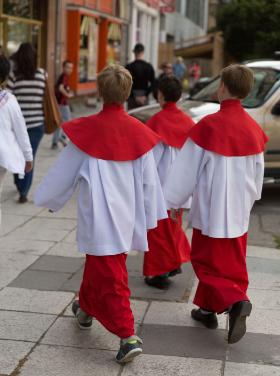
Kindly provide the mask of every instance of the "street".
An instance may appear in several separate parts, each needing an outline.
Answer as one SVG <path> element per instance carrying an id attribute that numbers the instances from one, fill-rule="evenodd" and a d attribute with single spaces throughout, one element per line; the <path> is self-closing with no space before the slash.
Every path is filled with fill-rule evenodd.
<path id="1" fill-rule="evenodd" d="M 76 216 L 76 206 L 73 199 L 58 214 L 51 214 L 47 210 L 35 207 L 31 202 L 20 206 L 16 201 L 16 192 L 12 182 L 12 176 L 7 176 L 2 199 L 3 225 L 1 241 L 0 288 L 0 375 L 45 376 L 67 376 L 71 373 L 81 376 L 96 375 L 146 376 L 185 375 L 233 376 L 238 375 L 280 375 L 280 327 L 279 323 L 280 305 L 280 251 L 275 247 L 279 246 L 280 230 L 280 203 L 279 186 L 265 186 L 262 201 L 255 206 L 252 216 L 248 254 L 248 262 L 251 281 L 249 292 L 254 308 L 248 323 L 248 331 L 244 339 L 235 345 L 229 346 L 226 341 L 227 315 L 219 316 L 219 329 L 214 331 L 205 329 L 190 319 L 191 302 L 196 283 L 190 263 L 185 266 L 183 274 L 175 278 L 170 289 L 166 291 L 155 290 L 144 285 L 142 275 L 142 257 L 135 254 L 129 255 L 128 262 L 133 311 L 135 315 L 137 332 L 144 340 L 144 354 L 131 364 L 123 367 L 114 363 L 114 356 L 119 344 L 117 337 L 109 333 L 95 320 L 91 332 L 80 331 L 72 317 L 71 303 L 79 287 L 83 269 L 83 257 L 77 252 L 75 240 Z M 50 150 L 51 137 L 45 137 L 40 149 L 37 161 L 34 188 L 60 152 Z M 186 232 L 191 236 L 191 229 Z"/>

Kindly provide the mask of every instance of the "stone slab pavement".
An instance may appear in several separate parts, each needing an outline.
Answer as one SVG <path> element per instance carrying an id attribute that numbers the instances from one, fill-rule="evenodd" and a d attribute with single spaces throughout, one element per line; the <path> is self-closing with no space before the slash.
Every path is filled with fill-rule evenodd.
<path id="1" fill-rule="evenodd" d="M 200 376 L 280 376 L 280 250 L 275 248 L 279 244 L 275 240 L 279 234 L 279 195 L 276 186 L 265 188 L 264 199 L 255 207 L 250 230 L 250 245 L 248 249 L 248 267 L 251 281 L 249 291 L 254 307 L 252 314 L 248 322 L 248 333 L 237 345 L 228 346 L 226 339 L 228 324 L 226 315 L 219 316 L 219 328 L 211 332 L 191 320 L 190 315 L 196 282 L 190 263 L 185 265 L 183 274 L 174 278 L 169 291 L 158 291 L 144 285 L 142 275 L 143 256 L 133 252 L 128 258 L 128 266 L 136 331 L 144 339 L 144 354 L 133 363 L 123 367 L 115 364 L 114 357 L 120 341 L 109 333 L 95 320 L 92 331 L 84 333 L 77 328 L 70 309 L 82 277 L 84 257 L 78 253 L 75 242 L 76 214 L 75 199 L 71 200 L 65 208 L 55 215 L 34 206 L 32 201 L 24 205 L 17 204 L 16 195 L 11 176 L 7 176 L 2 199 L 3 225 L 0 241 L 0 376 L 65 376 L 71 374 L 79 376 L 171 376 Z M 34 187 L 58 155 L 58 151 L 50 151 L 50 137 L 44 137 L 36 164 Z M 191 229 L 186 231 L 191 238 Z"/>

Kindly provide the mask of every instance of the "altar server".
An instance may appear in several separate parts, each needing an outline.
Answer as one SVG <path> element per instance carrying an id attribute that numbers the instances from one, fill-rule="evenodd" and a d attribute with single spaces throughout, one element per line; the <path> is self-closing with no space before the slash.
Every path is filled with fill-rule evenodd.
<path id="1" fill-rule="evenodd" d="M 172 167 L 164 189 L 169 208 L 179 208 L 193 194 L 193 200 L 189 218 L 194 228 L 192 242 L 191 261 L 199 282 L 194 301 L 199 308 L 192 311 L 193 319 L 201 322 L 210 329 L 218 326 L 216 313 L 229 312 L 229 326 L 228 343 L 235 343 L 243 337 L 246 331 L 246 318 L 250 315 L 252 306 L 247 295 L 248 279 L 246 264 L 246 246 L 250 212 L 255 201 L 261 198 L 264 170 L 264 158 L 263 154 L 267 138 L 260 126 L 253 120 L 239 102 L 248 95 L 253 85 L 253 72 L 243 65 L 231 65 L 222 70 L 218 95 L 221 110 L 202 119 L 190 132 L 189 138 Z"/>
<path id="2" fill-rule="evenodd" d="M 121 338 L 120 349 L 115 359 L 121 364 L 130 361 L 142 352 L 141 339 L 135 335 L 134 320 L 130 305 L 130 294 L 126 264 L 127 253 L 132 250 L 148 251 L 147 230 L 157 226 L 157 221 L 167 216 L 165 203 L 153 156 L 153 148 L 160 141 L 158 136 L 142 123 L 126 113 L 123 106 L 130 93 L 132 82 L 131 74 L 124 68 L 118 65 L 113 65 L 104 69 L 98 76 L 98 92 L 104 103 L 103 108 L 98 114 L 74 120 L 64 125 L 63 129 L 70 142 L 36 191 L 35 204 L 57 211 L 67 202 L 79 185 L 78 204 L 78 217 L 77 240 L 80 252 L 85 253 L 86 257 L 83 279 L 79 294 L 79 300 L 75 301 L 72 308 L 81 329 L 91 328 L 93 316 L 109 331 Z"/>

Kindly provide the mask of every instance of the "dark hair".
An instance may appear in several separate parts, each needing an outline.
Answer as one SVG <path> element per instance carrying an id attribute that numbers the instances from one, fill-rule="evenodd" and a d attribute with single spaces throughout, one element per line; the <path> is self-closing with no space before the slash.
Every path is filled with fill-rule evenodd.
<path id="1" fill-rule="evenodd" d="M 230 94 L 240 99 L 244 99 L 248 95 L 251 90 L 253 86 L 254 80 L 254 76 L 253 71 L 249 68 L 243 65 L 233 64 L 228 66 L 221 71 L 221 80 L 227 88 Z"/>
<path id="2" fill-rule="evenodd" d="M 36 51 L 34 47 L 29 43 L 22 43 L 16 52 L 11 56 L 11 60 L 15 63 L 15 68 L 14 72 L 16 77 L 18 78 L 25 79 L 33 79 L 35 75 L 37 68 L 36 59 L 37 61 Z"/>
<path id="3" fill-rule="evenodd" d="M 63 65 L 62 63 L 63 68 L 68 64 L 73 64 L 73 62 L 69 60 L 67 60 L 63 61 Z"/>
<path id="4" fill-rule="evenodd" d="M 182 94 L 182 85 L 179 79 L 178 79 L 174 76 L 165 76 L 159 80 L 158 87 L 158 91 L 160 91 L 163 95 L 165 101 L 168 102 L 177 102 L 180 98 Z"/>
<path id="5" fill-rule="evenodd" d="M 0 56 L 0 84 L 1 84 L 6 81 L 9 75 L 11 67 L 10 62 L 2 53 Z"/>
<path id="6" fill-rule="evenodd" d="M 143 44 L 141 43 L 137 43 L 134 48 L 133 52 L 136 54 L 138 54 L 144 52 L 145 48 Z"/>

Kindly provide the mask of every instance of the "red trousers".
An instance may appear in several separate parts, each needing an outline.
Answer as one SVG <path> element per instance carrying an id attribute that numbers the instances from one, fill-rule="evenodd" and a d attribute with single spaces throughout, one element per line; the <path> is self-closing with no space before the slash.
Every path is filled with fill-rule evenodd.
<path id="1" fill-rule="evenodd" d="M 134 319 L 130 304 L 130 291 L 128 285 L 128 276 L 126 266 L 126 254 L 119 254 L 110 256 L 99 256 L 87 255 L 85 265 L 83 279 L 80 289 L 79 296 L 80 307 L 85 312 L 98 320 L 107 330 L 121 338 L 126 338 L 134 335 Z"/>
<path id="2" fill-rule="evenodd" d="M 191 258 L 192 265 L 198 279 L 199 283 L 194 300 L 194 304 L 206 310 L 214 312 L 221 313 L 228 309 L 229 306 L 239 301 L 245 300 L 249 300 L 246 294 L 248 286 L 248 278 L 246 262 L 247 233 L 240 237 L 236 238 L 213 238 L 203 235 L 200 230 L 194 229 L 193 232 Z"/>
<path id="3" fill-rule="evenodd" d="M 143 272 L 144 276 L 154 276 L 164 274 L 172 271 L 180 267 L 184 263 L 190 260 L 190 246 L 187 238 L 182 228 L 182 223 L 183 209 L 179 214 L 176 222 L 170 218 L 165 219 L 158 222 L 158 227 L 149 231 L 148 232 L 148 238 L 149 252 L 145 253 Z M 168 212 L 168 213 L 170 217 L 170 212 Z"/>

